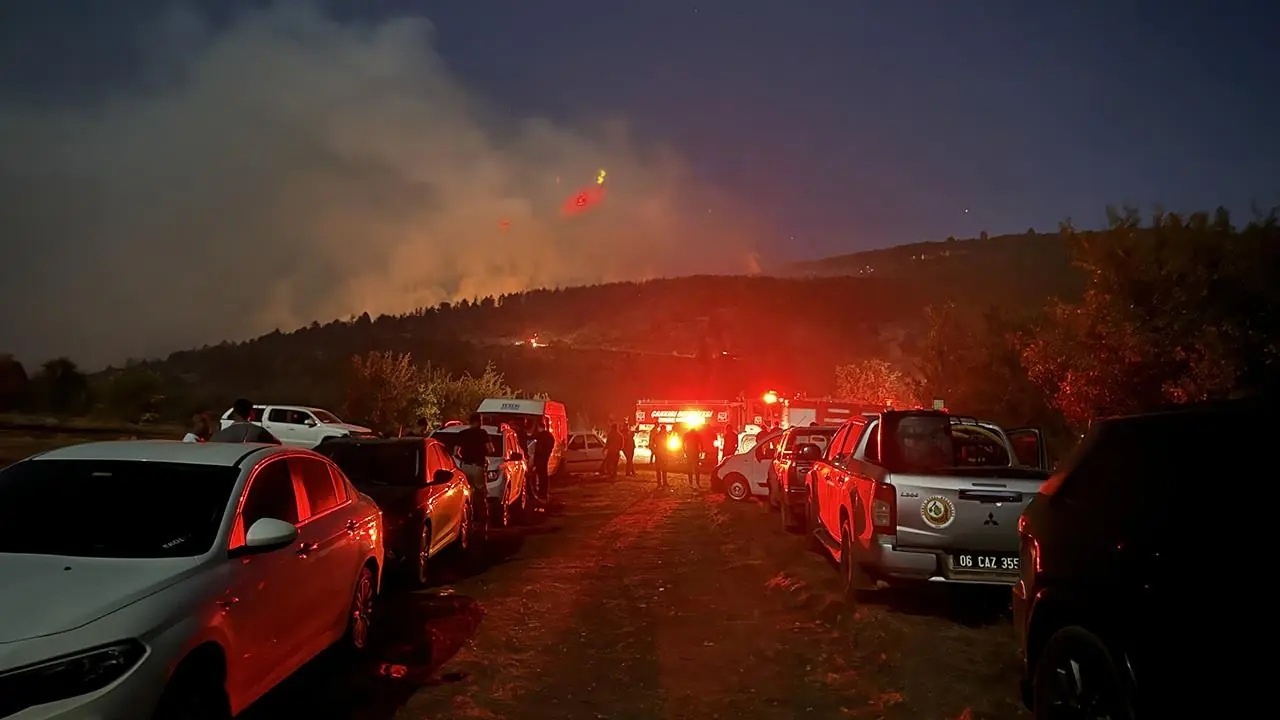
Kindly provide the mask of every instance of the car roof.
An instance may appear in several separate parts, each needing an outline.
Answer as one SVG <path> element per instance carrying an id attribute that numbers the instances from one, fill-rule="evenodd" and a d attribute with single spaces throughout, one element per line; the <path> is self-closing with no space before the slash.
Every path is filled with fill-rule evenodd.
<path id="1" fill-rule="evenodd" d="M 194 443 L 171 440 L 127 440 L 84 443 L 51 450 L 31 458 L 36 461 L 49 460 L 114 460 L 163 462 L 232 467 L 239 465 L 245 458 L 261 451 L 286 452 L 289 448 L 271 444 L 214 442 Z"/>
<path id="2" fill-rule="evenodd" d="M 456 433 L 461 431 L 470 427 L 469 425 L 454 425 L 456 426 L 443 427 L 433 431 L 432 435 L 439 433 Z M 482 425 L 482 429 L 483 429 L 491 434 L 501 434 L 502 430 L 498 426 L 488 425 Z"/>

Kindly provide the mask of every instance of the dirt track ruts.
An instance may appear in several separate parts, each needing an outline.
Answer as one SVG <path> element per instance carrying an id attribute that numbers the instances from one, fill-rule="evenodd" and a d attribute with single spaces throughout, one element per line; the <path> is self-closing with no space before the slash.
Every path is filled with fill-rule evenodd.
<path id="1" fill-rule="evenodd" d="M 683 487 L 659 493 L 650 481 L 577 481 L 556 490 L 553 508 L 538 525 L 496 535 L 494 564 L 474 572 L 444 568 L 439 587 L 415 593 L 389 593 L 381 614 L 381 640 L 372 661 L 358 668 L 321 661 L 280 687 L 250 712 L 255 717 L 298 716 L 368 718 L 781 718 L 808 717 L 1013 719 L 1025 716 L 1016 703 L 1016 649 L 1008 620 L 996 608 L 1008 593 L 957 593 L 944 588 L 881 595 L 854 607 L 840 596 L 835 571 L 802 537 L 782 532 L 778 518 L 755 503 L 737 503 Z"/>

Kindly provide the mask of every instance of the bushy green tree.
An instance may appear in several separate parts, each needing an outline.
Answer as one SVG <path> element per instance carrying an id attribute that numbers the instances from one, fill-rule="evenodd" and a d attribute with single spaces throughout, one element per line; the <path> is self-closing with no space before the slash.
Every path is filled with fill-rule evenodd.
<path id="1" fill-rule="evenodd" d="M 103 400 L 107 410 L 112 416 L 132 422 L 151 422 L 157 418 L 166 400 L 166 384 L 163 378 L 155 371 L 140 365 L 134 365 L 123 369 L 111 371 L 104 380 Z"/>
<path id="2" fill-rule="evenodd" d="M 39 409 L 62 415 L 81 415 L 86 413 L 92 408 L 92 397 L 87 378 L 73 361 L 65 357 L 59 357 L 45 362 L 31 382 Z"/>
<path id="3" fill-rule="evenodd" d="M 418 400 L 418 414 L 434 427 L 450 420 L 466 420 L 485 398 L 516 397 L 519 393 L 506 384 L 504 375 L 490 362 L 479 376 L 468 373 L 455 377 L 436 367 L 428 367 L 421 373 Z"/>
<path id="4" fill-rule="evenodd" d="M 836 388 L 837 396 L 843 399 L 877 405 L 886 405 L 898 407 L 911 407 L 918 404 L 915 385 L 909 376 L 889 362 L 878 359 L 866 359 L 857 362 L 841 365 L 836 368 Z"/>

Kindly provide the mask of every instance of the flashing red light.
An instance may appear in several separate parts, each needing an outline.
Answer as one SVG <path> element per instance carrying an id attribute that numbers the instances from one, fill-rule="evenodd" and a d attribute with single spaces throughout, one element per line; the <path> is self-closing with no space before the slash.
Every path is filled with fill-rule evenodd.
<path id="1" fill-rule="evenodd" d="M 770 405 L 774 404 L 778 402 L 779 398 L 778 394 L 773 390 L 765 392 L 762 399 L 765 403 Z"/>
<path id="2" fill-rule="evenodd" d="M 605 187 L 597 185 L 582 189 L 566 199 L 561 209 L 562 215 L 569 216 L 581 214 L 589 210 L 602 201 L 605 195 Z"/>

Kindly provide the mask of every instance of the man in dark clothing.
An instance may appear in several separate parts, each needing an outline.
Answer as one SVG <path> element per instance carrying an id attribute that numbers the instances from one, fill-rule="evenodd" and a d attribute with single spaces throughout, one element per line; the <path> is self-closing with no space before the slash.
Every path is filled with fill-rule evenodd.
<path id="1" fill-rule="evenodd" d="M 232 424 L 216 432 L 209 438 L 209 442 L 250 443 L 259 443 L 281 445 L 281 441 L 264 428 L 250 421 L 253 410 L 253 405 L 251 401 L 245 398 L 239 398 L 234 402 L 231 414 Z"/>
<path id="2" fill-rule="evenodd" d="M 656 423 L 654 429 L 650 436 L 650 446 L 656 470 L 658 488 L 663 489 L 669 487 L 667 472 L 671 450 L 667 447 L 668 431 Z"/>
<path id="3" fill-rule="evenodd" d="M 532 461 L 534 476 L 534 492 L 541 505 L 545 507 L 548 501 L 549 493 L 549 461 L 553 453 L 555 442 L 555 437 L 545 426 L 544 421 L 538 421 L 533 437 L 534 444 Z"/>
<path id="4" fill-rule="evenodd" d="M 690 427 L 685 434 L 683 440 L 684 449 L 688 465 L 688 477 L 691 487 L 698 487 L 700 480 L 700 468 L 703 440 L 698 428 Z"/>
<path id="5" fill-rule="evenodd" d="M 611 423 L 606 437 L 605 458 L 604 470 L 610 479 L 616 479 L 620 457 L 623 450 L 623 435 L 617 423 Z"/>
<path id="6" fill-rule="evenodd" d="M 722 456 L 722 460 L 737 454 L 739 439 L 735 426 L 729 425 L 726 429 L 723 439 Z"/>
<path id="7" fill-rule="evenodd" d="M 625 475 L 628 479 L 636 477 L 634 465 L 634 456 L 636 447 L 635 442 L 635 430 L 628 425 L 630 424 L 623 424 L 623 443 L 622 450 L 625 461 Z"/>
<path id="8" fill-rule="evenodd" d="M 459 467 L 467 477 L 473 492 L 473 510 L 481 527 L 488 527 L 488 501 L 486 475 L 491 446 L 489 433 L 481 426 L 481 416 L 474 412 L 470 417 L 470 427 L 458 432 L 456 450 Z"/>

